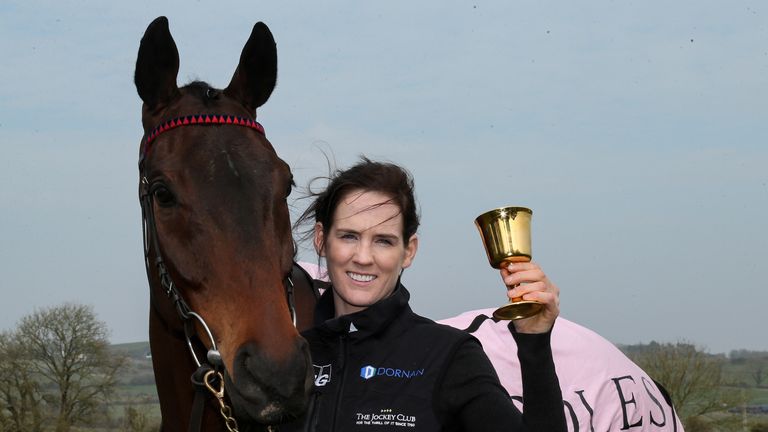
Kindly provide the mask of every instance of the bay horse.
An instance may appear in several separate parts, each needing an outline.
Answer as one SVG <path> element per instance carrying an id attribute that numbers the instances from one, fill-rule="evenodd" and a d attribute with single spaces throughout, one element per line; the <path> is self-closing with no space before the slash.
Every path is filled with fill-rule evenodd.
<path id="1" fill-rule="evenodd" d="M 267 101 L 276 84 L 277 56 L 275 41 L 266 24 L 255 24 L 228 87 L 220 91 L 201 81 L 178 87 L 179 55 L 166 18 L 160 16 L 149 25 L 140 43 L 134 78 L 142 106 L 143 136 L 140 147 L 140 198 L 144 233 L 145 259 L 150 290 L 149 327 L 153 365 L 162 418 L 162 431 L 206 430 L 257 430 L 302 414 L 314 378 L 307 344 L 297 331 L 311 324 L 309 316 L 317 295 L 293 261 L 294 249 L 287 200 L 293 182 L 289 166 L 279 158 L 256 118 L 256 109 Z M 297 317 L 295 310 L 306 312 Z"/>

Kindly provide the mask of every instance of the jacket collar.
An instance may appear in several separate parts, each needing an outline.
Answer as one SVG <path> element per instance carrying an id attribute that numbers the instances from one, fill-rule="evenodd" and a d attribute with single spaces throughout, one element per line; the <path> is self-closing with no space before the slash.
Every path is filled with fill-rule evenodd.
<path id="1" fill-rule="evenodd" d="M 323 331 L 338 334 L 348 333 L 353 339 L 363 338 L 377 333 L 385 328 L 399 315 L 404 311 L 410 309 L 408 305 L 410 294 L 406 288 L 398 280 L 398 284 L 390 296 L 381 300 L 364 310 L 335 318 L 335 310 L 333 300 L 333 289 L 331 285 L 323 294 L 316 305 L 315 316 L 315 325 Z"/>

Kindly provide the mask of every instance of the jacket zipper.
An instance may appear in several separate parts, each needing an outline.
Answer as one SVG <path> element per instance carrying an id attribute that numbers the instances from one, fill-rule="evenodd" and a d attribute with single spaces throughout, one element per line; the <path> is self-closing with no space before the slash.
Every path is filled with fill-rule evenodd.
<path id="1" fill-rule="evenodd" d="M 318 414 L 319 410 L 317 409 L 319 402 L 320 392 L 316 391 L 312 394 L 309 405 L 307 418 L 308 420 L 305 424 L 304 432 L 312 432 L 317 430 L 317 426 Z"/>
<path id="2" fill-rule="evenodd" d="M 343 335 L 339 337 L 340 341 L 339 345 L 340 356 L 338 360 L 340 380 L 335 397 L 335 405 L 331 431 L 335 432 L 337 430 L 336 423 L 341 407 L 341 397 L 344 391 L 345 361 L 347 354 L 347 335 Z"/>

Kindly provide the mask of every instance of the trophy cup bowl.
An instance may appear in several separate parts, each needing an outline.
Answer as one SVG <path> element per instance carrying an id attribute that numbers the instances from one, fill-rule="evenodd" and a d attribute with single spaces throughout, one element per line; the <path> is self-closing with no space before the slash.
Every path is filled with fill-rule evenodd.
<path id="1" fill-rule="evenodd" d="M 495 269 L 499 269 L 511 263 L 531 261 L 531 228 L 532 210 L 524 207 L 502 207 L 483 213 L 474 220 L 484 245 L 490 265 Z M 516 298 L 493 312 L 494 319 L 503 320 L 515 320 L 529 317 L 538 313 L 543 305 L 535 301 L 531 301 Z"/>

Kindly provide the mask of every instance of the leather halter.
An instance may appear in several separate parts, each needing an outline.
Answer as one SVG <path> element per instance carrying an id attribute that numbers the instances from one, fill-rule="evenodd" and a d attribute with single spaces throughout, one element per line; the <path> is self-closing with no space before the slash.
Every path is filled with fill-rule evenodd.
<path id="1" fill-rule="evenodd" d="M 149 277 L 152 259 L 154 262 L 161 285 L 172 302 L 183 324 L 186 341 L 192 358 L 198 368 L 190 379 L 196 388 L 190 422 L 190 431 L 199 431 L 202 422 L 203 398 L 205 394 L 206 381 L 202 378 L 210 371 L 220 372 L 224 366 L 213 335 L 203 317 L 193 311 L 181 295 L 168 272 L 162 256 L 153 209 L 153 200 L 146 171 L 145 161 L 153 143 L 162 133 L 181 126 L 194 125 L 236 125 L 253 129 L 265 136 L 264 127 L 254 120 L 237 116 L 208 114 L 178 117 L 165 121 L 145 135 L 143 149 L 139 161 L 140 180 L 139 195 L 142 212 L 142 223 L 145 265 Z M 193 346 L 192 340 L 196 332 L 194 320 L 198 322 L 205 331 L 211 345 L 202 361 L 198 357 Z M 293 324 L 297 325 L 297 316 L 294 304 L 294 286 L 290 272 L 285 276 L 286 297 Z M 150 254 L 150 246 L 154 246 L 155 252 L 154 261 Z M 151 302 L 154 303 L 154 293 L 151 292 Z M 299 265 L 294 262 L 292 268 Z M 223 397 L 223 383 L 220 383 L 222 390 Z"/>

